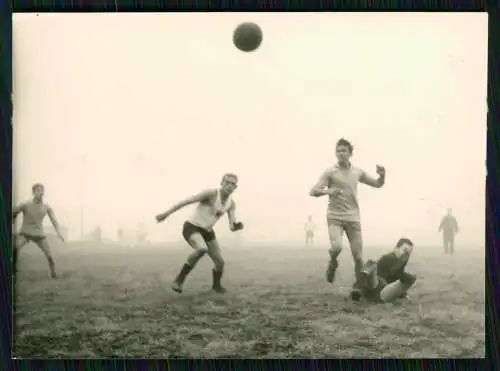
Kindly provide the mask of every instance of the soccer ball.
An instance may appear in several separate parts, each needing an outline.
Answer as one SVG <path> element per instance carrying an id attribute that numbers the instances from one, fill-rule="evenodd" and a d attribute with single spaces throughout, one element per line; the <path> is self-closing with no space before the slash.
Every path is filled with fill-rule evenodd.
<path id="1" fill-rule="evenodd" d="M 233 42 L 236 47 L 240 50 L 246 52 L 254 51 L 260 46 L 263 38 L 263 34 L 261 29 L 256 23 L 246 22 L 239 25 L 235 30 L 233 34 Z"/>

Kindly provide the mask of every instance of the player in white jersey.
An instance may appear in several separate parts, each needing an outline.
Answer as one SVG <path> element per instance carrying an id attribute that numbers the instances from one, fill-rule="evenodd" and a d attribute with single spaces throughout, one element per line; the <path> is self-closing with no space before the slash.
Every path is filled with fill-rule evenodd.
<path id="1" fill-rule="evenodd" d="M 230 230 L 234 232 L 243 228 L 243 224 L 236 221 L 235 213 L 236 205 L 231 196 L 237 186 L 238 179 L 236 175 L 228 173 L 223 176 L 220 189 L 209 189 L 179 202 L 163 213 L 156 216 L 157 222 L 161 222 L 174 213 L 182 208 L 191 204 L 197 203 L 196 209 L 190 218 L 184 223 L 182 233 L 184 238 L 193 249 L 193 251 L 188 257 L 180 272 L 172 284 L 172 289 L 178 293 L 182 293 L 182 287 L 187 276 L 204 255 L 208 254 L 214 263 L 212 289 L 219 293 L 224 293 L 226 290 L 221 284 L 224 266 L 224 261 L 213 227 L 223 215 L 227 213 L 228 217 Z"/>

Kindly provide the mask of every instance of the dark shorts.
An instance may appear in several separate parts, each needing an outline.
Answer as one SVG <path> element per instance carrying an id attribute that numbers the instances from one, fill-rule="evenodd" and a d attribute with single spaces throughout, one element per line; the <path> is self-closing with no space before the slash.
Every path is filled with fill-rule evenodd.
<path id="1" fill-rule="evenodd" d="M 382 301 L 380 297 L 380 294 L 384 287 L 386 287 L 387 283 L 386 282 L 383 278 L 379 276 L 378 279 L 378 286 L 374 289 L 366 289 L 362 290 L 363 292 L 363 296 L 369 300 L 370 301 L 374 302 L 381 303 Z"/>
<path id="2" fill-rule="evenodd" d="M 187 221 L 183 224 L 182 234 L 185 240 L 189 243 L 189 240 L 192 235 L 197 233 L 201 235 L 205 242 L 208 243 L 216 239 L 215 231 L 211 230 L 207 230 L 203 228 L 197 226 Z"/>
<path id="3" fill-rule="evenodd" d="M 34 242 L 36 243 L 46 239 L 46 236 L 37 236 L 25 233 L 19 233 L 16 235 L 24 238 L 29 242 Z"/>

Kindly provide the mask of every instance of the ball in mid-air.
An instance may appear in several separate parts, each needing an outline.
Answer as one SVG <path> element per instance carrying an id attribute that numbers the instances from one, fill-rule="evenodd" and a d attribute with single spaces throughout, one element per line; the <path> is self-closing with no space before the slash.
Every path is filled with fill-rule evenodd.
<path id="1" fill-rule="evenodd" d="M 263 34 L 261 29 L 256 23 L 246 22 L 241 24 L 234 30 L 233 37 L 233 42 L 236 47 L 241 51 L 248 52 L 256 50 L 261 44 L 263 38 Z"/>

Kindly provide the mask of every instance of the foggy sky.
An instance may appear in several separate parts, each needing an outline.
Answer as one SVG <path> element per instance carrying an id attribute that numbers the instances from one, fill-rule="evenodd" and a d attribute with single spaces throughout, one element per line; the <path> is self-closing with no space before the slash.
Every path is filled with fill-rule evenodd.
<path id="1" fill-rule="evenodd" d="M 375 175 L 375 164 L 387 166 L 387 184 L 381 189 L 358 186 L 365 244 L 391 244 L 403 234 L 420 244 L 441 243 L 437 228 L 446 207 L 452 207 L 462 230 L 457 244 L 483 246 L 485 194 L 487 15 L 478 13 L 362 14 L 251 13 L 143 14 L 15 14 L 13 21 L 14 72 L 14 203 L 29 199 L 34 181 L 46 184 L 46 200 L 74 236 L 80 232 L 80 208 L 83 203 L 85 230 L 101 225 L 106 236 L 115 237 L 118 226 L 131 229 L 143 222 L 154 239 L 179 240 L 181 224 L 193 209 L 182 210 L 158 226 L 153 217 L 181 199 L 207 188 L 217 187 L 223 172 L 236 172 L 241 179 L 234 197 L 238 204 L 237 216 L 245 223 L 244 239 L 250 243 L 303 241 L 303 226 L 310 213 L 318 226 L 318 242 L 327 242 L 325 215 L 327 198 L 309 198 L 308 191 L 324 170 L 335 162 L 334 149 L 337 138 L 346 137 L 355 145 L 353 164 Z M 261 48 L 253 53 L 240 53 L 231 43 L 232 30 L 242 21 L 259 22 L 265 35 Z M 219 235 L 228 234 L 226 219 L 217 225 Z"/>

